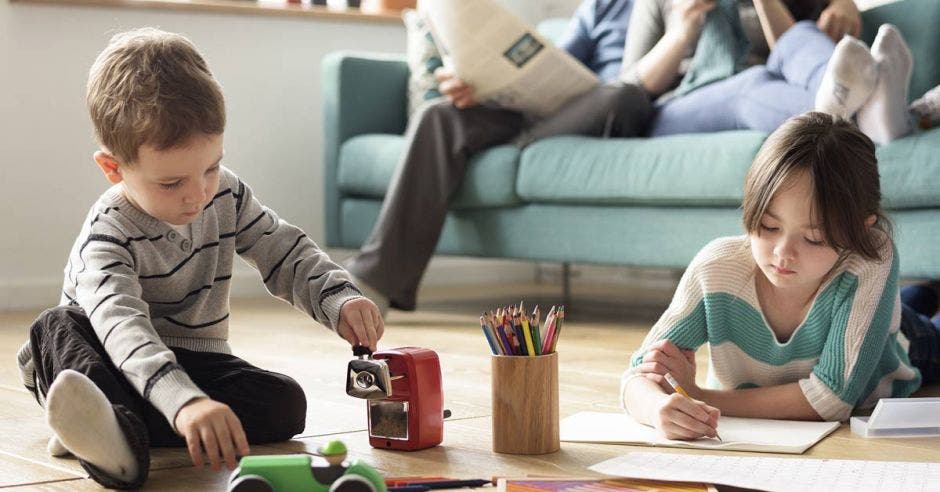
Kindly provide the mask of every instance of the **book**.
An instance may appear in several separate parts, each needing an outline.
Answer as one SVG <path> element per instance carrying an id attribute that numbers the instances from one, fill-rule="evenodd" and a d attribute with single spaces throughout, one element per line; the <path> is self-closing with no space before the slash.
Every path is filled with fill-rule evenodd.
<path id="1" fill-rule="evenodd" d="M 560 441 L 677 447 L 705 449 L 801 454 L 839 427 L 840 422 L 815 422 L 726 417 L 720 417 L 717 429 L 723 440 L 704 438 L 693 440 L 674 440 L 666 438 L 655 428 L 641 424 L 625 413 L 581 412 L 563 419 L 560 425 Z"/>

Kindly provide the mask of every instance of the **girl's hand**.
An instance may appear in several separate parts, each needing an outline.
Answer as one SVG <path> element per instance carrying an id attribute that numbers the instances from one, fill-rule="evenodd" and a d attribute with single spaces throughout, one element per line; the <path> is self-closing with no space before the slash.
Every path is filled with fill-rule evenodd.
<path id="1" fill-rule="evenodd" d="M 661 386 L 668 394 L 674 391 L 664 377 L 666 373 L 670 373 L 686 391 L 696 391 L 698 388 L 695 382 L 695 376 L 696 368 L 694 351 L 679 349 L 671 340 L 665 339 L 650 345 L 642 363 L 637 368 L 638 372 Z"/>
<path id="2" fill-rule="evenodd" d="M 360 345 L 368 347 L 372 351 L 376 350 L 377 341 L 381 338 L 384 332 L 384 323 L 379 310 L 375 304 L 367 298 L 363 297 L 345 302 L 341 308 L 339 324 L 336 332 L 353 346 Z"/>
<path id="3" fill-rule="evenodd" d="M 663 398 L 656 407 L 650 421 L 666 438 L 688 440 L 704 437 L 717 437 L 716 429 L 720 412 L 717 408 L 712 407 L 701 401 L 695 400 L 674 393 Z"/>
<path id="4" fill-rule="evenodd" d="M 705 20 L 707 13 L 713 9 L 717 4 L 716 0 L 673 0 L 673 7 L 668 24 L 673 27 L 669 29 L 670 33 L 678 37 L 688 44 L 694 42 L 698 37 Z"/>

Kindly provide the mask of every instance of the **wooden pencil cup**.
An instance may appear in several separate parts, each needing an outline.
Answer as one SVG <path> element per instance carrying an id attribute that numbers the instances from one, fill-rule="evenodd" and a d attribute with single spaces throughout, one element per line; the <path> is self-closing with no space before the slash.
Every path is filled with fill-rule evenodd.
<path id="1" fill-rule="evenodd" d="M 492 356 L 492 414 L 493 450 L 498 453 L 521 454 L 544 454 L 556 452 L 560 448 L 559 425 L 558 353 L 537 356 Z"/>

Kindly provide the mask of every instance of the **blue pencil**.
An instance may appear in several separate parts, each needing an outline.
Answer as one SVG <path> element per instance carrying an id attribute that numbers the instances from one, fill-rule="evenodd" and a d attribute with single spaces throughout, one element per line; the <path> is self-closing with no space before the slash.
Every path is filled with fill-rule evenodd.
<path id="1" fill-rule="evenodd" d="M 499 355 L 499 352 L 492 338 L 488 328 L 485 320 L 485 316 L 481 315 L 480 319 L 481 325 L 482 330 L 487 341 L 492 351 L 493 355 Z"/>

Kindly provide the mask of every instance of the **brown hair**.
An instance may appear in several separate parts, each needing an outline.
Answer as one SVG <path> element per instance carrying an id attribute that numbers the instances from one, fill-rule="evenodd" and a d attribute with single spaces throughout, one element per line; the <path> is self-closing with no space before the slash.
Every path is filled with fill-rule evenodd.
<path id="1" fill-rule="evenodd" d="M 90 71 L 87 87 L 86 100 L 98 142 L 123 165 L 131 165 L 137 160 L 139 147 L 146 144 L 162 150 L 185 145 L 190 138 L 198 134 L 216 135 L 224 132 L 225 120 L 224 101 L 220 86 L 209 71 L 205 61 L 190 41 L 183 36 L 151 28 L 143 28 L 117 34 L 112 37 L 107 47 L 99 54 Z"/>
<path id="2" fill-rule="evenodd" d="M 812 179 L 814 191 L 812 199 L 815 213 L 818 217 L 825 242 L 844 255 L 854 252 L 875 261 L 881 258 L 880 251 L 891 232 L 891 226 L 881 207 L 880 181 L 874 144 L 849 121 L 820 112 L 809 112 L 790 119 L 770 135 L 761 148 L 748 172 L 745 182 L 743 206 L 743 223 L 747 233 L 759 233 L 761 220 L 776 193 L 785 189 L 805 171 Z M 866 220 L 873 214 L 876 218 L 875 226 L 866 227 Z"/>

